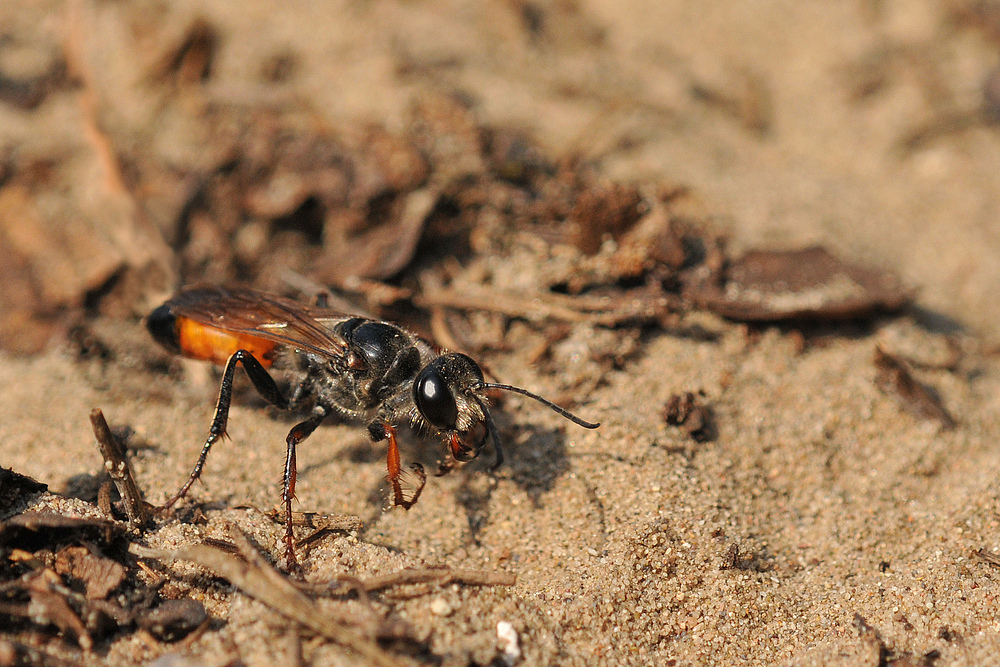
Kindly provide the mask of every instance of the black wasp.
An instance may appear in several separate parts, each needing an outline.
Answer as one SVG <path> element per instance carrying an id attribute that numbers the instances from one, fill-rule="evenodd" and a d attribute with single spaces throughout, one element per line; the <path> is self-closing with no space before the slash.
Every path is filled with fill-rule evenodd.
<path id="1" fill-rule="evenodd" d="M 418 463 L 411 466 L 419 483 L 409 499 L 404 494 L 395 426 L 405 423 L 443 438 L 456 461 L 476 459 L 490 434 L 498 467 L 503 459 L 501 442 L 484 394 L 487 389 L 507 390 L 532 398 L 582 427 L 593 429 L 600 424 L 587 422 L 549 401 L 520 387 L 487 382 L 477 362 L 462 353 L 439 354 L 425 341 L 398 326 L 378 320 L 347 316 L 327 308 L 306 306 L 291 300 L 243 288 L 194 287 L 183 290 L 151 313 L 146 324 L 153 337 L 169 350 L 187 357 L 225 365 L 217 407 L 208 438 L 186 483 L 166 504 L 167 509 L 184 496 L 201 473 L 211 447 L 226 431 L 236 367 L 239 363 L 262 398 L 280 409 L 311 410 L 308 418 L 293 427 L 286 437 L 287 453 L 283 484 L 286 556 L 289 568 L 297 568 L 293 545 L 292 506 L 296 476 L 296 446 L 310 435 L 328 415 L 337 414 L 366 424 L 372 442 L 388 441 L 387 468 L 393 504 L 409 508 L 416 502 L 427 478 Z M 288 397 L 284 396 L 267 369 L 298 371 L 300 379 Z"/>

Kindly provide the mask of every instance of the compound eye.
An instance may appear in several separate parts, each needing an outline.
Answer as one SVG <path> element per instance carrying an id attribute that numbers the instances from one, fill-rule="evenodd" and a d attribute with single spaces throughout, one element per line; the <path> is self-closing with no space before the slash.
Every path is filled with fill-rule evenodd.
<path id="1" fill-rule="evenodd" d="M 455 399 L 445 380 L 436 368 L 428 365 L 419 375 L 414 384 L 414 399 L 417 407 L 422 416 L 435 426 L 444 429 L 451 429 L 455 427 L 458 415 L 458 411 Z"/>

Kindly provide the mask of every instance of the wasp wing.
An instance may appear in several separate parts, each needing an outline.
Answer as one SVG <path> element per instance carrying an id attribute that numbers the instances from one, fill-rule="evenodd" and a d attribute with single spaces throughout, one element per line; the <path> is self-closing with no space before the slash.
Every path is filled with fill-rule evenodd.
<path id="1" fill-rule="evenodd" d="M 340 358 L 348 346 L 346 341 L 331 329 L 318 321 L 333 323 L 348 318 L 344 315 L 327 309 L 307 308 L 295 301 L 245 288 L 196 287 L 182 290 L 166 303 L 174 314 L 222 330 L 261 338 L 298 349 L 306 350 L 330 358 Z"/>

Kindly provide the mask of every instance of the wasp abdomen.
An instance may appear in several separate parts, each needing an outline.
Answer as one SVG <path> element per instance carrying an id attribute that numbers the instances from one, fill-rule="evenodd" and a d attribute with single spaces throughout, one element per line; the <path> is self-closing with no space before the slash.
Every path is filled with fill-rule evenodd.
<path id="1" fill-rule="evenodd" d="M 176 318 L 169 305 L 165 304 L 155 309 L 147 318 L 146 326 L 153 338 L 161 345 L 170 351 L 176 353 L 182 353 L 178 339 Z"/>
<path id="2" fill-rule="evenodd" d="M 243 349 L 249 351 L 266 368 L 271 366 L 276 343 L 259 337 L 230 331 L 210 326 L 187 317 L 176 315 L 167 303 L 154 310 L 147 319 L 147 328 L 156 341 L 169 350 L 189 358 L 223 364 L 238 350 Z"/>

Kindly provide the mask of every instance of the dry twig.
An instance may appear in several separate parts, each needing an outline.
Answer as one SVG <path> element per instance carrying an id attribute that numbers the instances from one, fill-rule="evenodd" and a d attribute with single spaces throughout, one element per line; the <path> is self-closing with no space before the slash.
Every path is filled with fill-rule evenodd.
<path id="1" fill-rule="evenodd" d="M 475 586 L 512 586 L 516 584 L 516 575 L 507 572 L 461 569 L 454 569 L 447 567 L 430 567 L 426 568 L 408 568 L 384 575 L 362 579 L 350 576 L 346 576 L 337 581 L 322 586 L 305 584 L 306 589 L 316 593 L 339 594 L 349 591 L 355 591 L 363 596 L 367 593 L 402 586 L 425 584 L 444 586 L 454 583 Z"/>
<path id="2" fill-rule="evenodd" d="M 460 291 L 448 288 L 424 293 L 413 297 L 414 304 L 420 307 L 431 309 L 438 307 L 494 312 L 531 321 L 558 320 L 576 323 L 587 323 L 609 327 L 633 321 L 654 320 L 670 309 L 665 295 L 661 302 L 651 299 L 614 299 L 606 297 L 573 296 L 550 293 L 518 294 L 482 287 L 466 291 Z"/>
<path id="3" fill-rule="evenodd" d="M 90 418 L 94 432 L 105 463 L 105 468 L 119 491 L 131 528 L 141 531 L 149 518 L 147 506 L 133 478 L 123 444 L 112 433 L 102 412 L 98 407 L 91 411 Z"/>
<path id="4" fill-rule="evenodd" d="M 406 569 L 384 575 L 359 580 L 365 591 L 370 592 L 405 585 L 425 583 L 435 583 L 441 586 L 455 583 L 478 586 L 512 586 L 516 584 L 516 575 L 506 572 L 496 572 L 477 570 L 442 568 L 418 568 Z"/>
<path id="5" fill-rule="evenodd" d="M 1000 555 L 988 551 L 984 548 L 980 548 L 980 549 L 973 551 L 973 555 L 986 563 L 996 567 L 1000 567 Z"/>

